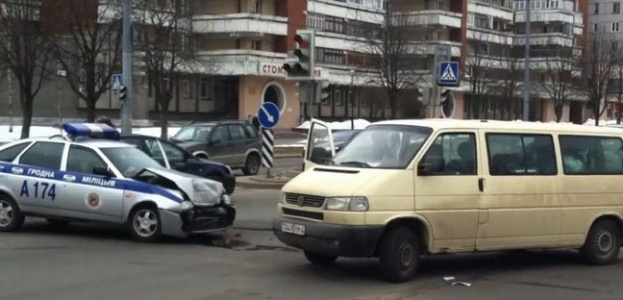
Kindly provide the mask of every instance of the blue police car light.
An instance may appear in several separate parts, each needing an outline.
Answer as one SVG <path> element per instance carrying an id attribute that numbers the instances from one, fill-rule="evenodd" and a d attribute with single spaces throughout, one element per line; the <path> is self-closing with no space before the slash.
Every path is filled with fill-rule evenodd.
<path id="1" fill-rule="evenodd" d="M 70 136 L 75 137 L 85 137 L 94 136 L 111 139 L 119 139 L 120 133 L 114 128 L 110 126 L 105 124 L 95 123 L 67 123 L 62 125 L 63 130 Z"/>

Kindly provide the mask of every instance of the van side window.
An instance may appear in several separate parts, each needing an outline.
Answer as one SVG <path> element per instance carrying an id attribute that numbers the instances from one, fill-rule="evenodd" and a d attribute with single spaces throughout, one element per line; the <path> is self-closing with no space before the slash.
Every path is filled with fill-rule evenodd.
<path id="1" fill-rule="evenodd" d="M 612 137 L 584 136 L 560 135 L 559 140 L 561 147 L 563 167 L 564 174 L 571 175 L 610 174 L 623 174 L 623 143 L 620 138 Z"/>
<path id="2" fill-rule="evenodd" d="M 474 133 L 445 133 L 438 136 L 435 141 L 428 150 L 423 159 L 425 161 L 432 157 L 442 158 L 442 163 L 441 170 L 435 172 L 435 175 L 477 175 L 476 144 Z"/>
<path id="3" fill-rule="evenodd" d="M 486 136 L 489 165 L 489 171 L 491 175 L 557 175 L 557 168 L 552 135 L 534 135 L 512 134 L 496 134 L 488 133 Z"/>

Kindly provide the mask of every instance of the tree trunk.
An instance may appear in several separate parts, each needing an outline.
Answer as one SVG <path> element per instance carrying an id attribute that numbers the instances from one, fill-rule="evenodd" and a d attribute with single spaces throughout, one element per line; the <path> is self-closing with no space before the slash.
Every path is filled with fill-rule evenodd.
<path id="1" fill-rule="evenodd" d="M 554 106 L 555 112 L 556 121 L 557 123 L 561 122 L 563 116 L 563 112 L 564 104 L 562 103 L 555 103 L 555 108 Z"/>
<path id="2" fill-rule="evenodd" d="M 593 104 L 593 110 L 595 121 L 595 126 L 599 126 L 600 112 L 600 101 L 595 101 Z"/>
<path id="3" fill-rule="evenodd" d="M 168 125 L 167 110 L 163 109 L 161 109 L 160 116 L 161 136 L 161 138 L 166 139 L 168 139 Z"/>
<path id="4" fill-rule="evenodd" d="M 86 113 L 86 121 L 87 123 L 91 123 L 95 122 L 96 116 L 96 102 L 92 100 L 94 99 L 89 99 L 89 97 L 83 101 L 86 101 L 87 108 Z"/>
<path id="5" fill-rule="evenodd" d="M 21 94 L 22 99 L 21 104 L 23 120 L 22 122 L 21 139 L 29 138 L 30 129 L 32 121 L 33 111 L 33 106 L 34 96 L 26 95 L 22 90 L 22 96 Z"/>

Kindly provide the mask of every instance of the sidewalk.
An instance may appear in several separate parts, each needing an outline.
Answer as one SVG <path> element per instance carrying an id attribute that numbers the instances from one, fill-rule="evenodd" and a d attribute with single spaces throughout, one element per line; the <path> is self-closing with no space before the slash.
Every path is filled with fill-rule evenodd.
<path id="1" fill-rule="evenodd" d="M 241 188 L 252 189 L 274 189 L 279 190 L 289 181 L 300 173 L 300 171 L 293 170 L 291 171 L 286 171 L 278 172 L 274 173 L 271 178 L 267 178 L 267 174 L 260 174 L 253 176 L 248 176 L 238 177 L 236 182 L 236 186 Z"/>

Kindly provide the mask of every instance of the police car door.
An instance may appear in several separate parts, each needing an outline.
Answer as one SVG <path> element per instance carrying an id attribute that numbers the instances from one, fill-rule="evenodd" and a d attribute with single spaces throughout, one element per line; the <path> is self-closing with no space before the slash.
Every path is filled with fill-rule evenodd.
<path id="1" fill-rule="evenodd" d="M 20 156 L 17 161 L 18 165 L 12 165 L 8 173 L 8 180 L 23 210 L 30 213 L 35 213 L 47 215 L 62 215 L 62 208 L 59 204 L 59 200 L 67 196 L 66 191 L 61 187 L 62 183 L 59 181 L 61 175 L 59 170 L 61 166 L 64 151 L 66 144 L 64 141 L 37 141 Z"/>
<path id="2" fill-rule="evenodd" d="M 63 176 L 63 188 L 67 187 L 71 192 L 71 201 L 64 201 L 63 204 L 65 210 L 73 216 L 85 219 L 117 223 L 121 221 L 123 205 L 123 189 L 116 187 L 119 180 L 94 174 L 94 168 L 107 168 L 107 163 L 93 149 L 78 145 L 70 145 Z"/>

